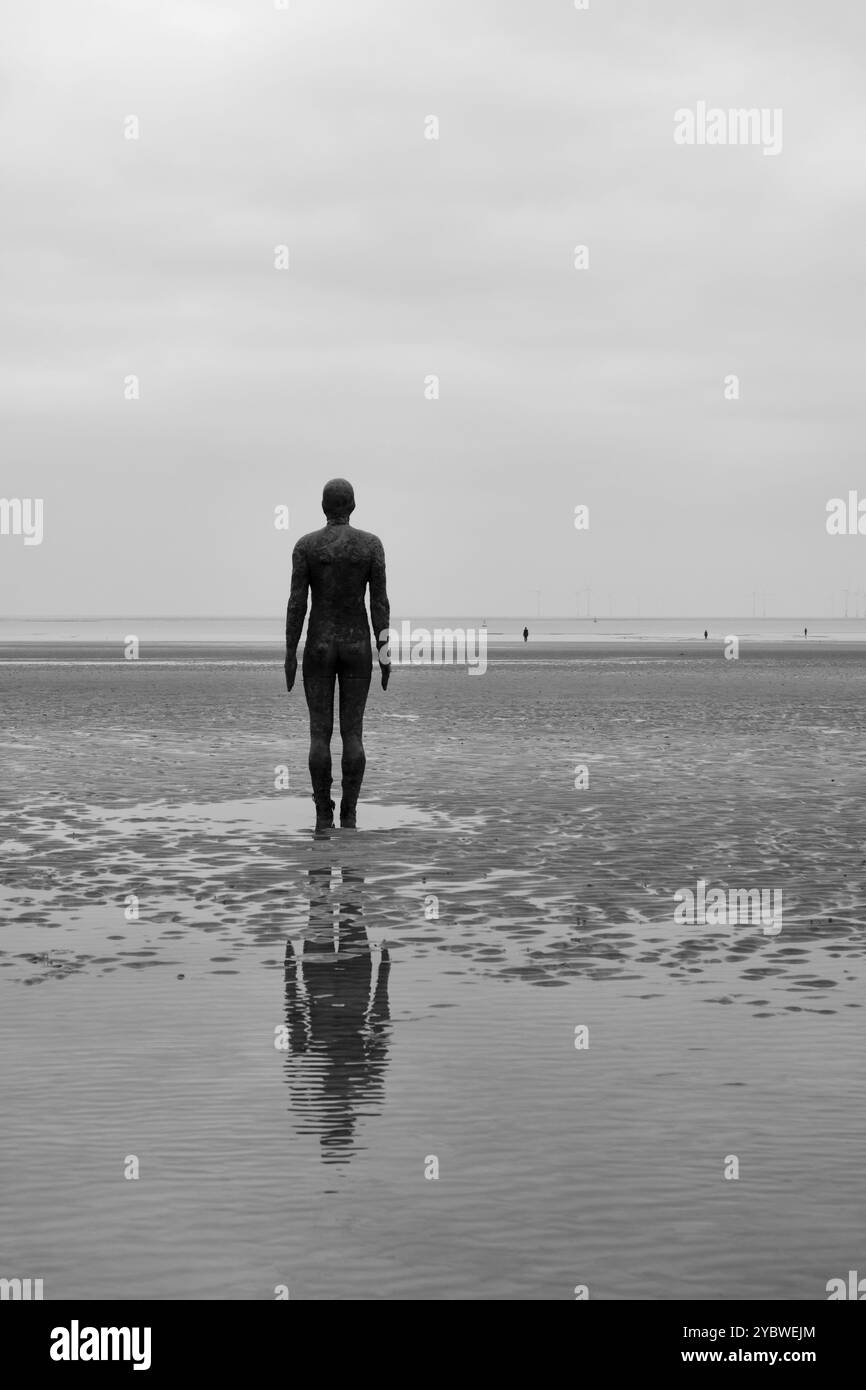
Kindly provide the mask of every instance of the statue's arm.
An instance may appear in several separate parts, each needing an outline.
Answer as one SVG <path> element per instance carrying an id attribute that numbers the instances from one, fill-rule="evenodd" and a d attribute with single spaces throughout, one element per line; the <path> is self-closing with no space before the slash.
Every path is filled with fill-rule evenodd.
<path id="1" fill-rule="evenodd" d="M 292 559 L 292 577 L 286 617 L 286 643 L 287 655 L 295 656 L 307 610 L 309 583 L 309 565 L 305 549 L 299 541 L 294 548 Z"/>
<path id="2" fill-rule="evenodd" d="M 380 665 L 382 688 L 386 690 L 390 678 L 391 660 L 388 642 L 390 623 L 390 608 L 387 593 L 384 549 L 380 540 L 374 536 L 372 548 L 369 580 L 370 596 L 370 613 Z"/>
<path id="3" fill-rule="evenodd" d="M 286 616 L 286 648 L 285 669 L 287 689 L 291 691 L 294 682 L 297 666 L 296 652 L 307 610 L 309 583 L 309 566 L 306 550 L 299 541 L 294 548 L 292 560 L 292 577 Z"/>
<path id="4" fill-rule="evenodd" d="M 384 549 L 379 538 L 374 538 L 372 549 L 369 581 L 370 601 L 370 613 L 377 649 L 380 649 L 387 640 L 387 633 L 390 626 L 390 609 L 386 585 L 386 573 Z"/>

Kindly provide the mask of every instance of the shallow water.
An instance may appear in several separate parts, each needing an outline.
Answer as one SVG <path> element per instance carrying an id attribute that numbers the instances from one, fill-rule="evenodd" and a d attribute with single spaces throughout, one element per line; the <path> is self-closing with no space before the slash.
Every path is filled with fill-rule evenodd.
<path id="1" fill-rule="evenodd" d="M 490 667 L 483 680 L 448 670 L 397 672 L 386 695 L 373 690 L 366 738 L 369 766 L 358 830 L 316 839 L 306 830 L 304 707 L 280 691 L 280 668 L 257 670 L 0 669 L 6 723 L 0 891 L 0 1021 L 5 1093 L 0 1222 L 1 1276 L 44 1277 L 46 1297 L 271 1298 L 280 1283 L 296 1298 L 570 1298 L 585 1283 L 592 1298 L 824 1298 L 826 1280 L 862 1265 L 863 1004 L 866 856 L 862 830 L 866 661 L 779 657 L 734 664 L 699 662 Z M 676 926 L 673 894 L 702 878 L 722 888 L 780 888 L 786 910 L 777 937 L 752 924 Z M 274 790 L 275 768 L 288 766 L 289 792 Z M 729 1155 L 739 1158 L 739 1180 L 724 1180 Z M 588 766 L 589 787 L 574 788 L 576 765 Z M 123 1178 L 130 1155 L 141 1163 L 138 1181 Z"/>

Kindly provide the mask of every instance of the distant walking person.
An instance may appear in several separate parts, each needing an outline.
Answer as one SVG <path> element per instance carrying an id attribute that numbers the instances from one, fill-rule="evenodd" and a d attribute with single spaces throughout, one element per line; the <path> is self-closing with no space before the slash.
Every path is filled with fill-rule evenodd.
<path id="1" fill-rule="evenodd" d="M 704 639 L 707 640 L 708 638 L 708 630 L 704 630 Z"/>
<path id="2" fill-rule="evenodd" d="M 528 640 L 529 632 L 528 627 L 525 626 L 523 630 L 523 638 L 525 644 Z"/>
<path id="3" fill-rule="evenodd" d="M 302 670 L 310 723 L 309 768 L 316 811 L 317 832 L 333 828 L 331 736 L 333 731 L 335 682 L 339 681 L 339 719 L 342 742 L 340 826 L 345 829 L 356 829 L 356 807 L 366 763 L 363 741 L 363 719 L 372 671 L 372 648 L 364 595 L 369 584 L 370 612 L 379 655 L 383 689 L 387 689 L 391 664 L 381 661 L 390 619 L 383 546 L 377 536 L 351 527 L 348 520 L 356 505 L 352 485 L 342 478 L 326 483 L 321 501 L 327 525 L 300 538 L 293 550 L 291 589 L 287 607 L 285 675 L 287 690 L 292 691 L 297 671 L 296 651 L 305 618 L 309 588 L 311 603 Z"/>
<path id="4" fill-rule="evenodd" d="M 808 629 L 804 627 L 804 638 L 808 638 Z"/>

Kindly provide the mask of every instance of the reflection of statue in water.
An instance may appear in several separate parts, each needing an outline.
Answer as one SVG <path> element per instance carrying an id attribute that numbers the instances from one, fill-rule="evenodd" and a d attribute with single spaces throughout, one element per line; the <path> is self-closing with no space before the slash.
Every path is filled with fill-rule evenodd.
<path id="1" fill-rule="evenodd" d="M 304 1129 L 319 1133 L 325 1162 L 348 1162 L 355 1148 L 354 1131 L 358 1115 L 382 1106 L 390 1024 L 388 1000 L 389 957 L 387 948 L 372 945 L 367 936 L 361 899 L 364 881 L 360 871 L 346 867 L 337 871 L 341 878 L 333 879 L 330 865 L 309 870 L 310 896 L 309 927 L 303 940 L 287 944 L 285 976 L 286 1013 L 290 1053 L 286 1063 L 286 1077 L 292 1093 L 293 1107 Z"/>
<path id="2" fill-rule="evenodd" d="M 333 733 L 335 683 L 339 680 L 339 715 L 342 744 L 342 796 L 339 822 L 343 828 L 355 829 L 357 800 L 364 774 L 363 719 L 372 671 L 370 625 L 365 606 L 365 593 L 369 583 L 371 620 L 380 657 L 383 690 L 387 688 L 391 665 L 382 662 L 390 620 L 382 542 L 374 535 L 351 527 L 348 520 L 355 506 L 353 488 L 343 479 L 327 482 L 321 503 L 328 521 L 325 527 L 302 537 L 294 547 L 291 590 L 287 608 L 285 669 L 287 690 L 293 689 L 297 668 L 296 650 L 306 614 L 308 589 L 311 593 L 311 607 L 303 658 L 303 679 L 310 719 L 309 766 L 319 832 L 333 827 L 331 738 Z"/>

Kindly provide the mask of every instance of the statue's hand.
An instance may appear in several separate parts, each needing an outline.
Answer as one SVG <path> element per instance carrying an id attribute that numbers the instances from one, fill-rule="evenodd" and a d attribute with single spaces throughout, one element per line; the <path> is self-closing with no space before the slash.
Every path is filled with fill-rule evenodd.
<path id="1" fill-rule="evenodd" d="M 380 634 L 380 644 L 377 644 L 377 652 L 380 666 L 382 686 L 383 690 L 386 690 L 390 679 L 391 665 L 390 642 L 387 629 Z"/>
<path id="2" fill-rule="evenodd" d="M 297 660 L 296 656 L 287 654 L 285 660 L 285 678 L 287 691 L 291 693 L 296 678 L 297 668 Z"/>

